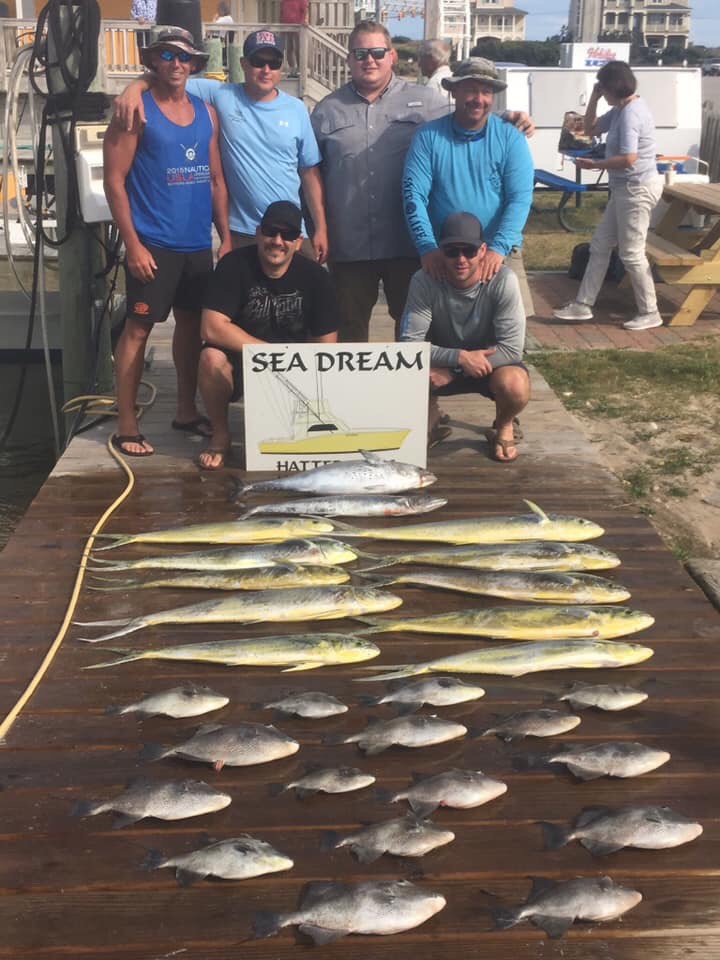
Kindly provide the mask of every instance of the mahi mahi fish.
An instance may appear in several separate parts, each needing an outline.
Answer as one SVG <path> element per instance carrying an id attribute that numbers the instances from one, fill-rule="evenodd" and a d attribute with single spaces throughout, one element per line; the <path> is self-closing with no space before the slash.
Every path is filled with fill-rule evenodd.
<path id="1" fill-rule="evenodd" d="M 255 938 L 270 937 L 286 926 L 297 925 L 301 933 L 311 938 L 316 945 L 328 943 L 350 934 L 389 935 L 409 930 L 422 924 L 445 907 L 446 901 L 442 895 L 418 886 L 407 880 L 371 880 L 358 883 L 331 881 L 312 882 L 304 889 L 298 910 L 284 914 L 263 911 L 256 914 L 253 925 Z"/>
<path id="2" fill-rule="evenodd" d="M 307 620 L 335 619 L 357 615 L 371 611 L 384 612 L 402 604 L 402 598 L 376 589 L 339 586 L 319 588 L 300 588 L 240 594 L 169 609 L 129 619 L 87 622 L 75 622 L 80 626 L 110 626 L 120 628 L 94 639 L 82 639 L 86 642 L 95 643 L 122 636 L 152 625 L 186 623 L 196 625 L 202 623 L 228 623 L 293 622 Z"/>
<path id="3" fill-rule="evenodd" d="M 181 686 L 149 695 L 138 701 L 124 705 L 112 705 L 106 708 L 106 715 L 123 715 L 131 713 L 138 713 L 148 717 L 157 716 L 167 716 L 173 718 L 195 717 L 221 708 L 229 704 L 229 698 L 214 691 L 207 687 L 189 683 Z"/>
<path id="4" fill-rule="evenodd" d="M 248 835 L 244 835 L 212 843 L 188 853 L 171 856 L 166 856 L 157 850 L 150 850 L 142 866 L 147 870 L 174 868 L 177 881 L 183 887 L 210 876 L 230 880 L 243 880 L 290 869 L 295 865 L 290 858 L 273 847 L 270 843 Z"/>
<path id="5" fill-rule="evenodd" d="M 171 821 L 202 815 L 223 809 L 231 803 L 231 797 L 227 794 L 217 790 L 202 781 L 187 780 L 181 781 L 155 781 L 140 777 L 131 781 L 123 792 L 112 799 L 96 801 L 78 801 L 72 812 L 73 816 L 86 817 L 112 811 L 115 815 L 113 825 L 115 829 L 135 823 L 147 817 Z"/>
<path id="6" fill-rule="evenodd" d="M 453 544 L 483 544 L 541 539 L 564 541 L 583 541 L 602 536 L 604 529 L 592 521 L 580 517 L 548 514 L 531 501 L 525 500 L 532 513 L 516 516 L 503 516 L 441 521 L 380 528 L 372 527 L 359 528 L 334 520 L 335 527 L 343 536 L 401 541 L 431 541 Z"/>
<path id="7" fill-rule="evenodd" d="M 280 564 L 334 565 L 347 563 L 357 559 L 358 553 L 348 545 L 336 539 L 324 537 L 310 538 L 290 538 L 276 543 L 224 548 L 175 554 L 166 554 L 121 561 L 101 558 L 93 556 L 93 563 L 106 570 L 161 569 L 193 570 L 215 572 L 258 568 Z M 94 570 L 97 566 L 88 566 Z"/>
<path id="8" fill-rule="evenodd" d="M 373 453 L 361 451 L 362 460 L 338 461 L 302 472 L 288 473 L 279 478 L 247 484 L 238 483 L 236 497 L 241 497 L 253 492 L 271 492 L 280 491 L 327 495 L 390 494 L 427 487 L 437 481 L 435 475 L 426 469 L 392 460 L 385 460 Z"/>
<path id="9" fill-rule="evenodd" d="M 623 601 L 629 598 L 630 592 L 623 586 L 607 579 L 585 573 L 541 572 L 475 571 L 464 569 L 421 569 L 393 575 L 362 574 L 368 579 L 381 586 L 404 584 L 429 587 L 474 595 L 481 595 L 511 599 L 566 603 L 592 604 Z"/>
<path id="10" fill-rule="evenodd" d="M 528 920 L 545 931 L 550 938 L 560 938 L 575 920 L 594 921 L 607 921 L 619 917 L 637 905 L 643 899 L 640 892 L 616 883 L 608 876 L 578 878 L 560 882 L 538 877 L 533 878 L 531 892 L 525 904 L 514 909 L 496 908 L 492 911 L 496 926 L 503 929 L 514 926 L 524 920 Z"/>
<path id="11" fill-rule="evenodd" d="M 423 617 L 384 620 L 374 617 L 363 616 L 358 618 L 371 626 L 364 633 L 378 633 L 398 631 L 412 631 L 421 633 L 466 635 L 502 639 L 537 640 L 554 639 L 610 639 L 627 635 L 645 629 L 654 623 L 654 618 L 646 613 L 624 607 L 584 606 L 580 605 L 558 606 L 547 605 L 540 607 L 518 607 L 512 606 L 469 609 Z"/>
<path id="12" fill-rule="evenodd" d="M 113 539 L 112 543 L 95 549 L 106 550 L 133 543 L 158 543 L 171 544 L 194 543 L 246 544 L 257 543 L 272 543 L 295 537 L 308 537 L 330 533 L 334 528 L 334 522 L 327 520 L 300 517 L 283 519 L 271 517 L 263 520 L 238 520 L 197 524 L 129 534 L 95 534 L 96 538 Z"/>
<path id="13" fill-rule="evenodd" d="M 370 677 L 354 678 L 358 682 L 386 681 L 437 672 L 477 673 L 516 677 L 548 670 L 614 668 L 640 663 L 652 656 L 654 652 L 651 648 L 639 644 L 613 641 L 587 640 L 568 640 L 564 641 L 537 641 L 476 649 L 457 654 L 452 654 L 422 663 L 397 665 L 389 672 Z"/>
<path id="14" fill-rule="evenodd" d="M 153 588 L 229 590 L 260 590 L 338 585 L 345 583 L 350 579 L 350 575 L 344 568 L 334 566 L 276 564 L 272 566 L 232 572 L 187 571 L 147 580 L 135 579 L 116 579 L 93 577 L 95 581 L 104 580 L 113 585 L 105 586 L 90 585 L 89 589 L 102 592 L 122 591 Z"/>
<path id="15" fill-rule="evenodd" d="M 428 513 L 445 506 L 448 502 L 446 498 L 431 495 L 413 494 L 407 494 L 396 496 L 369 495 L 363 496 L 332 496 L 307 498 L 255 506 L 239 515 L 241 520 L 256 515 L 271 515 L 275 514 L 288 515 L 321 516 L 327 517 L 338 516 L 373 517 L 378 516 L 407 516 Z"/>
<path id="16" fill-rule="evenodd" d="M 643 849 L 667 849 L 691 842 L 703 833 L 702 825 L 674 811 L 669 806 L 651 805 L 628 806 L 618 809 L 598 805 L 585 808 L 570 827 L 542 821 L 543 836 L 546 849 L 556 849 L 576 840 L 595 856 L 607 855 L 628 847 Z"/>
<path id="17" fill-rule="evenodd" d="M 426 564 L 445 567 L 463 567 L 479 570 L 510 571 L 514 570 L 567 572 L 576 571 L 610 569 L 621 565 L 618 555 L 594 545 L 582 542 L 573 543 L 557 541 L 530 540 L 526 541 L 459 546 L 435 547 L 425 550 L 416 550 L 412 553 L 403 553 L 384 558 L 358 572 L 373 570 L 400 564 Z"/>
<path id="18" fill-rule="evenodd" d="M 114 660 L 87 666 L 82 669 L 100 669 L 143 659 L 156 660 L 200 662 L 233 666 L 285 666 L 285 673 L 315 669 L 323 666 L 355 663 L 371 659 L 379 655 L 380 649 L 366 638 L 342 634 L 317 633 L 311 634 L 265 636 L 251 639 L 198 642 L 155 649 L 129 650 L 113 650 L 124 655 Z"/>

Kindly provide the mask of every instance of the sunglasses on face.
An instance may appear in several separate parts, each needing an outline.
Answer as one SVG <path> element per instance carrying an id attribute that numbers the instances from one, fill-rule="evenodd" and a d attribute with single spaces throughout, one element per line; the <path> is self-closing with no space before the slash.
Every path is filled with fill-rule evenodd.
<path id="1" fill-rule="evenodd" d="M 169 63 L 177 58 L 182 63 L 187 63 L 193 59 L 193 54 L 182 51 L 178 51 L 169 49 L 164 49 L 158 52 L 161 60 Z"/>
<path id="2" fill-rule="evenodd" d="M 290 242 L 297 240 L 300 235 L 300 230 L 287 227 L 282 227 L 274 225 L 261 225 L 260 229 L 262 234 L 269 238 L 274 238 L 279 234 L 283 241 Z"/>
<path id="3" fill-rule="evenodd" d="M 382 60 L 389 51 L 388 48 L 383 47 L 363 48 L 353 48 L 352 55 L 357 61 L 365 61 L 370 56 L 376 61 Z"/>
<path id="4" fill-rule="evenodd" d="M 474 258 L 478 252 L 478 247 L 467 245 L 458 245 L 454 246 L 448 246 L 442 247 L 443 255 L 448 258 L 456 259 L 462 256 L 469 260 Z"/>
<path id="5" fill-rule="evenodd" d="M 280 70 L 283 62 L 282 57 L 277 57 L 267 58 L 256 55 L 252 55 L 248 58 L 250 63 L 254 68 L 261 69 L 267 65 L 271 70 Z"/>

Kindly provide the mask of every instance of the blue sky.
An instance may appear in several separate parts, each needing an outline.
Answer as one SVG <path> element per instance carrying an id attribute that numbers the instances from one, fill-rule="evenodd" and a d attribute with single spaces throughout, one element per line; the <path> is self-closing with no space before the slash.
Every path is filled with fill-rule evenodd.
<path id="1" fill-rule="evenodd" d="M 516 6 L 527 11 L 529 15 L 526 21 L 526 35 L 528 40 L 543 40 L 547 37 L 558 33 L 561 26 L 567 22 L 569 3 L 562 0 L 517 0 Z M 701 42 L 707 46 L 720 46 L 720 0 L 691 0 L 691 39 L 695 42 Z M 402 35 L 418 38 L 423 36 L 423 21 L 419 18 L 405 18 L 401 20 L 390 20 L 388 26 L 392 35 Z"/>

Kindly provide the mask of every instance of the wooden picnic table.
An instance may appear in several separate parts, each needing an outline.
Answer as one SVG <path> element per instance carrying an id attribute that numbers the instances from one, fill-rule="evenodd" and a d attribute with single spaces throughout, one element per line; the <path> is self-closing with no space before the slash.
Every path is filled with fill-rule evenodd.
<path id="1" fill-rule="evenodd" d="M 670 325 L 692 325 L 710 302 L 720 284 L 720 219 L 720 184 L 673 183 L 665 186 L 662 197 L 669 205 L 654 231 L 648 233 L 646 250 L 649 259 L 657 268 L 663 283 L 686 285 L 690 288 L 684 300 L 670 321 Z M 681 226 L 690 211 L 695 211 L 712 219 L 703 230 L 688 229 Z"/>

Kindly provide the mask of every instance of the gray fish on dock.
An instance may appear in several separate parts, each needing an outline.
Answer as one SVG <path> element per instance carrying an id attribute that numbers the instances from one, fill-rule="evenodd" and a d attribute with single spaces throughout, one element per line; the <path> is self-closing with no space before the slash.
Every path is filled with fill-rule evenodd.
<path id="1" fill-rule="evenodd" d="M 639 704 L 648 699 L 648 694 L 632 687 L 623 685 L 601 684 L 594 685 L 575 683 L 569 691 L 557 697 L 557 701 L 566 701 L 574 709 L 580 709 L 593 708 L 606 711 L 620 711 Z"/>
<path id="2" fill-rule="evenodd" d="M 203 551 L 195 551 L 177 554 L 166 554 L 127 560 L 113 560 L 92 556 L 93 565 L 88 565 L 87 569 L 98 570 L 176 569 L 215 572 L 240 570 L 271 566 L 275 564 L 289 564 L 334 565 L 348 563 L 358 558 L 359 554 L 347 544 L 333 538 L 326 537 L 304 538 L 296 537 L 273 543 L 250 546 L 226 547 Z"/>
<path id="3" fill-rule="evenodd" d="M 347 583 L 351 575 L 341 567 L 336 566 L 276 564 L 272 566 L 233 572 L 188 571 L 148 580 L 134 579 L 117 579 L 94 577 L 93 581 L 104 580 L 112 585 L 104 586 L 93 585 L 88 588 L 100 592 L 109 592 L 156 588 L 184 589 L 235 590 L 247 591 L 329 586 Z"/>
<path id="4" fill-rule="evenodd" d="M 243 880 L 291 869 L 295 866 L 292 860 L 267 842 L 247 835 L 208 844 L 189 853 L 167 856 L 157 850 L 150 850 L 143 864 L 143 869 L 150 870 L 174 867 L 177 881 L 182 886 L 188 886 L 197 881 L 211 877 L 230 880 Z"/>
<path id="5" fill-rule="evenodd" d="M 381 696 L 364 696 L 359 698 L 362 705 L 369 706 L 389 704 L 397 707 L 400 714 L 412 713 L 425 705 L 437 707 L 454 705 L 478 699 L 484 696 L 485 690 L 476 684 L 470 683 L 451 677 L 431 677 L 403 685 Z"/>
<path id="6" fill-rule="evenodd" d="M 268 636 L 250 639 L 197 642 L 154 649 L 130 650 L 112 650 L 124 655 L 114 660 L 87 666 L 82 669 L 100 669 L 139 660 L 183 661 L 219 664 L 228 666 L 285 667 L 284 672 L 304 671 L 331 665 L 349 664 L 371 659 L 379 655 L 380 649 L 366 638 L 343 634 L 318 633 Z"/>
<path id="7" fill-rule="evenodd" d="M 403 857 L 421 857 L 435 849 L 452 842 L 456 835 L 450 830 L 439 827 L 428 821 L 409 814 L 403 817 L 369 825 L 360 830 L 342 837 L 336 831 L 328 831 L 323 835 L 322 849 L 337 849 L 348 847 L 359 863 L 372 863 L 385 854 Z"/>
<path id="8" fill-rule="evenodd" d="M 337 794 L 351 792 L 365 788 L 374 783 L 376 779 L 373 775 L 354 767 L 344 767 L 315 769 L 310 770 L 302 777 L 285 784 L 271 784 L 271 794 L 277 795 L 294 789 L 298 798 L 303 799 L 319 793 Z"/>
<path id="9" fill-rule="evenodd" d="M 273 726 L 250 723 L 238 723 L 234 725 L 205 725 L 199 728 L 191 738 L 179 744 L 168 747 L 157 744 L 146 744 L 140 754 L 140 759 L 152 761 L 173 757 L 200 762 L 209 762 L 218 773 L 225 766 L 247 766 L 266 763 L 292 755 L 300 749 L 298 742 Z"/>
<path id="10" fill-rule="evenodd" d="M 392 594 L 372 588 L 338 586 L 317 588 L 292 588 L 269 591 L 248 592 L 169 609 L 127 619 L 86 622 L 74 622 L 77 626 L 92 627 L 109 626 L 119 628 L 93 639 L 80 638 L 83 642 L 96 643 L 120 637 L 152 625 L 174 624 L 231 623 L 255 624 L 265 622 L 291 622 L 332 619 L 357 616 L 369 612 L 381 612 L 396 608 L 403 600 Z"/>
<path id="11" fill-rule="evenodd" d="M 578 517 L 545 513 L 539 506 L 528 500 L 524 500 L 533 513 L 516 516 L 493 516 L 474 519 L 440 521 L 379 528 L 375 527 L 353 527 L 340 521 L 334 521 L 335 527 L 345 537 L 354 537 L 400 541 L 430 541 L 452 544 L 494 544 L 505 542 L 534 540 L 583 541 L 601 536 L 604 532 L 603 528 L 592 521 Z"/>
<path id="12" fill-rule="evenodd" d="M 393 667 L 371 668 L 392 670 L 371 677 L 353 678 L 358 682 L 373 682 L 395 680 L 435 672 L 476 673 L 516 677 L 549 670 L 573 669 L 617 668 L 642 662 L 653 655 L 653 649 L 640 644 L 612 641 L 590 640 L 565 640 L 561 641 L 535 641 L 475 649 L 457 654 L 452 654 L 422 663 L 397 665 Z"/>
<path id="13" fill-rule="evenodd" d="M 454 567 L 493 571 L 568 572 L 576 571 L 610 569 L 621 565 L 618 555 L 594 545 L 582 542 L 572 542 L 531 540 L 526 541 L 439 547 L 394 555 L 383 559 L 359 572 L 374 570 L 401 564 L 426 564 L 434 566 Z"/>
<path id="14" fill-rule="evenodd" d="M 364 615 L 356 618 L 370 626 L 363 633 L 384 633 L 398 631 L 410 631 L 422 633 L 467 635 L 499 639 L 535 640 L 564 639 L 611 639 L 634 633 L 647 628 L 654 623 L 654 618 L 645 612 L 622 607 L 587 605 L 549 605 L 543 606 L 508 606 L 468 609 L 422 617 L 394 619 L 382 619 Z"/>
<path id="15" fill-rule="evenodd" d="M 113 824 L 115 829 L 149 818 L 172 821 L 198 816 L 222 810 L 230 804 L 232 798 L 227 794 L 213 788 L 204 782 L 191 780 L 175 781 L 156 781 L 141 777 L 130 782 L 121 794 L 108 800 L 92 801 L 80 801 L 75 805 L 72 815 L 82 817 L 92 816 L 111 811 L 116 814 Z"/>
<path id="16" fill-rule="evenodd" d="M 427 817 L 439 807 L 447 807 L 457 809 L 470 809 L 484 804 L 507 793 L 507 786 L 504 782 L 488 777 L 480 771 L 455 769 L 431 776 L 413 774 L 413 785 L 395 792 L 388 790 L 378 790 L 376 796 L 380 802 L 395 803 L 406 799 L 416 816 Z"/>
<path id="17" fill-rule="evenodd" d="M 392 460 L 385 460 L 373 453 L 361 451 L 363 460 L 338 461 L 301 472 L 288 473 L 279 478 L 246 484 L 238 481 L 235 499 L 251 493 L 279 491 L 305 493 L 319 496 L 328 495 L 393 494 L 426 487 L 436 482 L 436 476 L 426 469 Z"/>
<path id="18" fill-rule="evenodd" d="M 310 537 L 330 533 L 335 529 L 334 522 L 327 520 L 301 517 L 284 519 L 271 517 L 264 520 L 238 520 L 189 525 L 131 534 L 96 534 L 95 538 L 112 539 L 112 543 L 94 549 L 101 551 L 135 543 L 160 543 L 164 544 L 209 543 L 234 544 L 273 543 L 296 537 Z"/>
<path id="19" fill-rule="evenodd" d="M 221 708 L 229 704 L 229 698 L 216 692 L 205 686 L 199 686 L 190 683 L 150 695 L 138 701 L 124 705 L 112 705 L 106 708 L 106 715 L 125 715 L 131 713 L 139 713 L 148 717 L 161 715 L 176 718 L 195 717 Z"/>
<path id="20" fill-rule="evenodd" d="M 638 742 L 619 741 L 598 743 L 590 745 L 559 746 L 554 752 L 544 755 L 529 757 L 516 757 L 514 763 L 516 769 L 525 769 L 554 764 L 564 765 L 575 777 L 584 781 L 593 780 L 605 776 L 620 778 L 629 778 L 653 771 L 670 760 L 670 753 L 661 749 L 646 746 Z"/>
<path id="21" fill-rule="evenodd" d="M 256 914 L 253 925 L 255 939 L 273 936 L 286 926 L 297 925 L 301 933 L 311 938 L 316 945 L 329 943 L 350 934 L 389 935 L 413 929 L 429 919 L 445 907 L 446 901 L 442 895 L 418 886 L 406 880 L 372 880 L 354 884 L 331 881 L 311 882 L 304 890 L 298 911 L 282 914 L 263 911 Z"/>
<path id="22" fill-rule="evenodd" d="M 241 514 L 239 520 L 258 515 L 292 515 L 333 517 L 338 516 L 369 517 L 394 517 L 416 515 L 428 513 L 445 506 L 448 502 L 446 498 L 431 495 L 406 494 L 397 496 L 368 495 L 362 496 L 337 496 L 315 497 L 255 506 Z"/>
<path id="23" fill-rule="evenodd" d="M 309 719 L 319 719 L 337 715 L 347 712 L 349 708 L 337 698 L 322 692 L 306 692 L 297 694 L 292 694 L 278 700 L 262 703 L 251 704 L 254 709 L 272 709 L 282 714 L 291 715 Z"/>
<path id="24" fill-rule="evenodd" d="M 570 828 L 555 823 L 541 822 L 546 849 L 557 849 L 573 841 L 577 841 L 595 856 L 604 856 L 628 847 L 643 849 L 669 849 L 692 841 L 703 833 L 702 825 L 674 811 L 669 806 L 651 805 L 628 806 L 618 809 L 598 805 L 584 808 Z"/>
<path id="25" fill-rule="evenodd" d="M 482 731 L 481 736 L 494 735 L 507 742 L 523 739 L 527 737 L 548 737 L 557 736 L 570 731 L 581 723 L 581 718 L 561 711 L 545 708 L 520 712 L 500 718 L 489 727 Z"/>
<path id="26" fill-rule="evenodd" d="M 414 715 L 394 718 L 387 721 L 372 721 L 361 733 L 329 735 L 323 741 L 327 744 L 338 744 L 357 743 L 359 748 L 369 755 L 375 755 L 395 745 L 411 748 L 417 748 L 434 745 L 465 736 L 468 729 L 462 724 L 432 716 Z"/>
<path id="27" fill-rule="evenodd" d="M 576 920 L 601 922 L 618 918 L 639 904 L 643 898 L 640 892 L 616 883 L 608 876 L 578 878 L 560 882 L 538 877 L 533 878 L 532 888 L 526 903 L 513 909 L 499 907 L 492 911 L 496 927 L 506 929 L 526 920 L 543 929 L 549 937 L 555 939 L 561 937 Z"/>
<path id="28" fill-rule="evenodd" d="M 466 569 L 436 569 L 428 568 L 392 575 L 362 573 L 364 577 L 379 586 L 400 585 L 422 586 L 474 595 L 489 596 L 510 599 L 561 603 L 594 604 L 619 602 L 630 598 L 630 592 L 623 586 L 605 578 L 583 573 L 504 571 L 474 571 Z"/>

